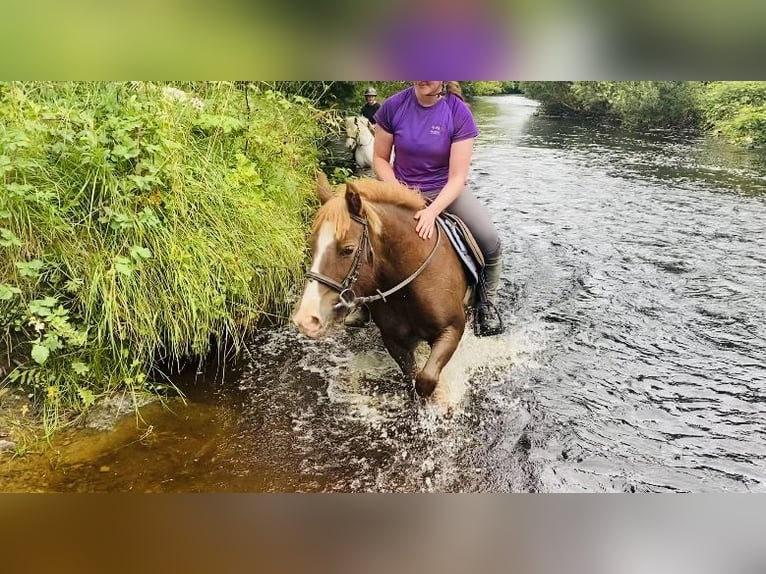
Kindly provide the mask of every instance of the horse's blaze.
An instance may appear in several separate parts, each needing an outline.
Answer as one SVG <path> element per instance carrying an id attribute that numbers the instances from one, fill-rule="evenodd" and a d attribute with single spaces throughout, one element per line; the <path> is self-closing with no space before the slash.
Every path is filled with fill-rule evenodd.
<path id="1" fill-rule="evenodd" d="M 293 322 L 301 332 L 310 337 L 315 337 L 319 335 L 325 330 L 330 318 L 322 316 L 322 296 L 319 282 L 310 279 L 306 284 L 296 313 L 293 318 Z M 331 223 L 325 222 L 318 231 L 317 236 L 316 250 L 310 271 L 317 273 L 321 272 L 323 260 L 327 252 L 331 249 L 335 242 L 334 231 Z"/>

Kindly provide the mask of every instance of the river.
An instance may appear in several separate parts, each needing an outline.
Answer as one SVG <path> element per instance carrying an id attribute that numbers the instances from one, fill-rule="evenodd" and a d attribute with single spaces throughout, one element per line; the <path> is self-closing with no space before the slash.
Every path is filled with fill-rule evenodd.
<path id="1" fill-rule="evenodd" d="M 188 395 L 188 403 L 172 402 L 170 411 L 155 405 L 144 410 L 144 423 L 128 416 L 114 431 L 78 431 L 86 442 L 61 439 L 44 470 L 23 464 L 10 469 L 0 487 L 6 490 L 212 492 L 294 491 L 581 492 L 766 492 L 766 157 L 698 137 L 660 131 L 638 136 L 614 127 L 536 116 L 536 104 L 519 95 L 479 98 L 472 106 L 481 130 L 470 175 L 473 192 L 490 207 L 505 247 L 505 269 L 500 292 L 508 331 L 502 336 L 478 340 L 468 332 L 447 371 L 439 399 L 424 406 L 412 401 L 373 328 L 312 342 L 288 327 L 263 330 L 250 342 L 237 368 L 223 375 L 214 372 L 181 382 Z"/>

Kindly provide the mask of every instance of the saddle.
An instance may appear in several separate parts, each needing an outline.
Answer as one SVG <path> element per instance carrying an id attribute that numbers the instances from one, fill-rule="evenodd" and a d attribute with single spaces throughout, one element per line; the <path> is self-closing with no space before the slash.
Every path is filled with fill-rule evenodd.
<path id="1" fill-rule="evenodd" d="M 485 265 L 484 257 L 470 230 L 460 218 L 453 214 L 446 212 L 442 212 L 437 218 L 437 222 L 445 233 L 460 259 L 470 285 L 479 285 L 481 281 L 482 271 Z"/>

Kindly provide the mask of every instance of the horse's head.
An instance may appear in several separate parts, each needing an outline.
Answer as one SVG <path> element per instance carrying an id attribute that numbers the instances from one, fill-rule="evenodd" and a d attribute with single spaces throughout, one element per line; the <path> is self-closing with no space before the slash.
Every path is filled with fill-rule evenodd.
<path id="1" fill-rule="evenodd" d="M 350 151 L 354 151 L 358 144 L 360 125 L 358 120 L 358 116 L 349 116 L 344 118 L 344 126 L 346 134 L 345 147 Z"/>
<path id="2" fill-rule="evenodd" d="M 365 263 L 370 255 L 369 232 L 361 196 L 353 183 L 348 183 L 343 194 L 340 189 L 334 193 L 325 176 L 320 174 L 317 184 L 317 192 L 322 204 L 316 216 L 310 237 L 311 255 L 311 266 L 303 294 L 292 320 L 301 332 L 311 337 L 318 337 L 347 314 L 349 307 L 344 302 L 350 303 L 353 298 L 353 289 L 364 274 L 370 272 Z"/>
<path id="3" fill-rule="evenodd" d="M 354 151 L 357 146 L 361 146 L 372 145 L 374 138 L 374 127 L 367 118 L 360 116 L 349 116 L 344 118 L 344 125 L 346 133 L 345 147 L 350 151 Z"/>

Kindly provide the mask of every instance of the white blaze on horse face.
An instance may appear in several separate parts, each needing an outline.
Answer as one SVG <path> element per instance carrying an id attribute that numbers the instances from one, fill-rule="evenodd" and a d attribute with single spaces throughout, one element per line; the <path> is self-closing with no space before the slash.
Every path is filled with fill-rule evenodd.
<path id="1" fill-rule="evenodd" d="M 321 305 L 322 301 L 320 290 L 320 283 L 314 280 L 309 280 L 304 290 L 298 310 L 293 319 L 294 323 L 300 331 L 309 336 L 316 336 L 322 332 L 327 322 L 326 318 L 322 317 Z M 325 222 L 321 227 L 317 235 L 316 253 L 310 270 L 315 273 L 320 273 L 325 255 L 335 242 L 334 227 L 330 222 Z"/>

